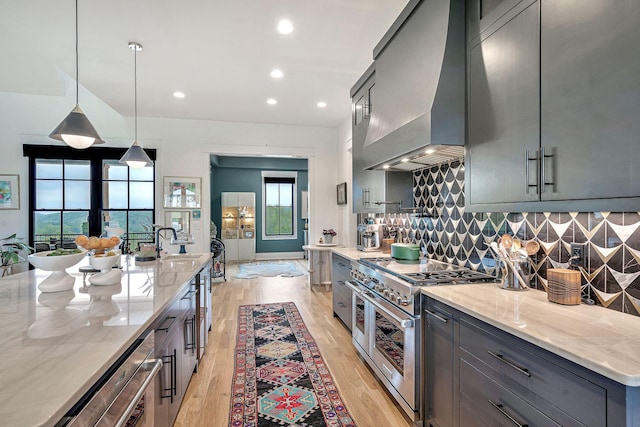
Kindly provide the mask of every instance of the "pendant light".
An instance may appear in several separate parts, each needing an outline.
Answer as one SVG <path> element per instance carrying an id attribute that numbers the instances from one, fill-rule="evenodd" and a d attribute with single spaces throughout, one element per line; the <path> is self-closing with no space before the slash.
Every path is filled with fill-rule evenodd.
<path id="1" fill-rule="evenodd" d="M 127 151 L 119 161 L 119 163 L 125 164 L 132 168 L 142 168 L 146 166 L 151 166 L 153 162 L 142 148 L 137 141 L 137 52 L 142 51 L 142 46 L 136 42 L 129 42 L 128 46 L 134 53 L 134 127 L 135 131 L 133 143 Z"/>
<path id="2" fill-rule="evenodd" d="M 93 126 L 80 107 L 78 102 L 79 88 L 78 31 L 78 0 L 75 0 L 75 54 L 76 74 L 75 78 L 76 82 L 76 106 L 68 115 L 54 130 L 49 136 L 54 139 L 63 141 L 70 146 L 77 149 L 84 149 L 89 147 L 94 144 L 102 144 L 104 143 Z"/>

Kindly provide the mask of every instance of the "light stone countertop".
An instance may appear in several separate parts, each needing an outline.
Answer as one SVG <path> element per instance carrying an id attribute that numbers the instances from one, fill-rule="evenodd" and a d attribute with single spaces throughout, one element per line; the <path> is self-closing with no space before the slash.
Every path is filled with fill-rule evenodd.
<path id="1" fill-rule="evenodd" d="M 568 306 L 548 302 L 546 293 L 537 290 L 519 291 L 502 290 L 497 284 L 473 284 L 423 287 L 422 293 L 487 323 L 620 383 L 629 386 L 640 386 L 640 360 L 637 356 L 640 352 L 640 318 L 627 314 L 597 306 L 581 305 Z"/>
<path id="2" fill-rule="evenodd" d="M 33 270 L 0 279 L 0 394 L 0 424 L 6 427 L 17 426 L 54 426 L 107 370 L 128 347 L 142 334 L 212 257 L 206 252 L 197 258 L 166 260 L 136 263 L 133 257 L 122 257 L 123 276 L 120 284 L 104 286 L 83 285 L 82 273 L 77 272 L 79 266 L 88 265 L 88 258 L 66 271 L 76 279 L 73 291 L 51 293 L 41 293 L 36 286 L 51 274 L 45 271 Z"/>
<path id="3" fill-rule="evenodd" d="M 390 254 L 385 254 L 381 251 L 360 251 L 353 247 L 331 247 L 333 253 L 340 255 L 353 261 L 359 261 L 359 259 L 364 258 L 386 257 L 390 257 Z"/>

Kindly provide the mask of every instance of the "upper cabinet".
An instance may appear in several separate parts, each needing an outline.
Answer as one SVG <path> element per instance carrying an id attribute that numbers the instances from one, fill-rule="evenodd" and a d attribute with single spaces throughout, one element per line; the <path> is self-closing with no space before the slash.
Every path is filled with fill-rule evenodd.
<path id="1" fill-rule="evenodd" d="M 413 207 L 413 180 L 411 172 L 388 172 L 381 170 L 368 170 L 364 155 L 364 145 L 369 126 L 370 116 L 376 105 L 375 94 L 375 66 L 371 65 L 351 90 L 352 104 L 352 204 L 354 213 L 380 213 L 399 212 L 401 206 L 399 202 L 405 207 Z M 390 203 L 375 203 L 377 202 L 392 202 Z"/>
<path id="2" fill-rule="evenodd" d="M 632 0 L 538 0 L 468 0 L 468 128 L 466 170 L 467 201 L 469 210 L 517 210 L 532 211 L 555 210 L 636 210 L 640 198 L 638 137 L 640 130 L 640 56 L 629 53 L 637 51 L 640 42 L 640 4 Z"/>

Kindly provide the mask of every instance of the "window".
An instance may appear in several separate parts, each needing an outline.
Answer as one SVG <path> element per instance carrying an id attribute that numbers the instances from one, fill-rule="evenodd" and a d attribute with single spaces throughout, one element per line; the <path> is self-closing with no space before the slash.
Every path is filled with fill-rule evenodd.
<path id="1" fill-rule="evenodd" d="M 274 172 L 262 171 L 263 187 L 263 239 L 297 239 L 296 214 L 296 188 L 297 172 Z"/>
<path id="2" fill-rule="evenodd" d="M 153 166 L 140 169 L 131 169 L 117 162 L 126 149 L 102 148 L 93 148 L 83 151 L 74 150 L 66 147 L 50 146 L 24 145 L 23 150 L 30 163 L 30 241 L 41 250 L 51 247 L 75 247 L 74 239 L 79 234 L 99 236 L 104 235 L 111 229 L 124 229 L 123 237 L 131 250 L 135 250 L 139 241 L 153 241 L 154 205 L 154 178 L 155 174 Z M 146 150 L 151 158 L 155 160 L 155 150 Z"/>

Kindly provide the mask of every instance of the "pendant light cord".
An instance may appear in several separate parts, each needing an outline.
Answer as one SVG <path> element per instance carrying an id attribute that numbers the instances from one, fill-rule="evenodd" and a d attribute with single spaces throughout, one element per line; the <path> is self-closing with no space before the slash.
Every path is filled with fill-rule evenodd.
<path id="1" fill-rule="evenodd" d="M 133 50 L 134 52 L 134 138 L 134 142 L 137 143 L 137 129 L 138 125 L 137 120 L 138 120 L 137 113 L 137 49 L 135 46 Z"/>
<path id="2" fill-rule="evenodd" d="M 79 105 L 79 62 L 78 57 L 79 59 L 78 36 L 78 0 L 76 0 L 75 5 L 75 54 L 76 76 L 76 105 Z"/>

